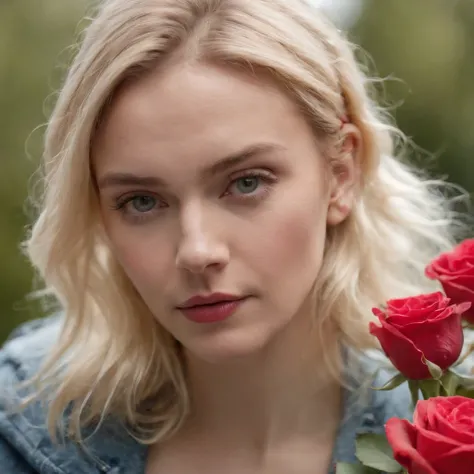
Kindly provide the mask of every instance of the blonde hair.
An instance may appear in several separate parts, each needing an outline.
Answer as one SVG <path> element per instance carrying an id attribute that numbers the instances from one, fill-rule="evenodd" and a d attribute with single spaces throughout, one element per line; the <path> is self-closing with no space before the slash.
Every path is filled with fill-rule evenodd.
<path id="1" fill-rule="evenodd" d="M 44 281 L 49 292 L 64 309 L 64 325 L 56 349 L 36 379 L 39 393 L 49 393 L 49 426 L 52 431 L 69 406 L 71 431 L 79 440 L 82 426 L 111 414 L 120 416 L 143 442 L 151 443 L 165 439 L 179 428 L 189 412 L 189 395 L 182 361 L 175 341 L 156 322 L 108 248 L 98 211 L 98 203 L 90 168 L 90 154 L 95 132 L 119 85 L 157 67 L 178 54 L 185 60 L 211 61 L 268 73 L 294 98 L 316 133 L 336 142 L 340 137 L 341 117 L 346 116 L 361 131 L 363 146 L 359 199 L 349 218 L 341 225 L 329 229 L 324 261 L 317 288 L 319 327 L 335 323 L 341 342 L 360 351 L 374 346 L 374 339 L 367 333 L 372 308 L 391 298 L 432 290 L 423 274 L 425 265 L 440 252 L 452 247 L 454 217 L 442 181 L 430 181 L 394 155 L 395 144 L 403 142 L 403 136 L 370 98 L 371 82 L 356 61 L 352 45 L 305 0 L 106 0 L 85 32 L 85 37 L 66 78 L 47 129 L 42 171 L 44 192 L 39 203 L 39 214 L 25 248 Z M 341 362 L 336 348 L 326 348 L 327 363 L 337 372 Z"/>

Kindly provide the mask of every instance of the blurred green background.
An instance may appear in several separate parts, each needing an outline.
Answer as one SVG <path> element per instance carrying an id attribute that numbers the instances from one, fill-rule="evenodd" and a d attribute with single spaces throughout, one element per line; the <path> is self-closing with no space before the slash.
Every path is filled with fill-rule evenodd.
<path id="1" fill-rule="evenodd" d="M 438 157 L 436 172 L 444 174 L 470 192 L 474 191 L 474 18 L 474 1 L 466 0 L 310 0 L 325 8 L 342 29 L 347 29 L 351 39 L 369 53 L 376 67 L 373 72 L 388 80 L 385 85 L 385 104 L 392 104 L 395 117 L 401 129 L 421 147 Z M 25 298 L 33 288 L 33 274 L 19 247 L 28 221 L 25 206 L 31 175 L 37 166 L 41 151 L 44 126 L 63 74 L 82 23 L 81 18 L 88 13 L 90 2 L 83 0 L 1 0 L 0 6 L 0 344 L 14 327 L 24 320 L 41 316 L 40 307 Z"/>

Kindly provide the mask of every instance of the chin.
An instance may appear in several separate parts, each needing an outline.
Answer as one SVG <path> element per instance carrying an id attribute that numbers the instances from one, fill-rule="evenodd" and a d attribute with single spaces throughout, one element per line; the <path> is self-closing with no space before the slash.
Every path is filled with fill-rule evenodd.
<path id="1" fill-rule="evenodd" d="M 218 330 L 211 333 L 195 335 L 187 341 L 183 341 L 183 345 L 190 356 L 194 357 L 209 363 L 216 364 L 230 362 L 257 355 L 267 346 L 272 338 L 268 334 L 264 335 L 261 331 L 257 332 L 242 328 L 238 329 L 234 328 L 230 330 Z"/>

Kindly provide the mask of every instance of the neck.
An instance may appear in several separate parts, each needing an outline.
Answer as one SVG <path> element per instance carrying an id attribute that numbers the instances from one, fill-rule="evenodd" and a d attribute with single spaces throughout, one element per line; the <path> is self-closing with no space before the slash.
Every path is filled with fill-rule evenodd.
<path id="1" fill-rule="evenodd" d="M 321 351 L 316 349 L 318 340 L 309 328 L 296 320 L 270 344 L 258 353 L 223 364 L 211 364 L 188 355 L 188 370 L 192 402 L 192 415 L 189 422 L 191 430 L 222 441 L 251 449 L 265 452 L 289 442 L 324 443 L 335 438 L 340 419 L 342 398 L 340 385 L 325 367 Z M 299 321 L 309 321 L 306 317 Z"/>

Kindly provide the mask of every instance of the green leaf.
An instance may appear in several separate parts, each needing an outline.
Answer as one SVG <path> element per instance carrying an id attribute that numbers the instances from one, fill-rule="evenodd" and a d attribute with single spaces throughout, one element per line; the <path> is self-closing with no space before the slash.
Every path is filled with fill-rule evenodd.
<path id="1" fill-rule="evenodd" d="M 375 474 L 381 472 L 381 471 L 365 466 L 361 464 L 337 463 L 336 468 L 336 474 Z"/>
<path id="2" fill-rule="evenodd" d="M 389 473 L 398 473 L 402 470 L 402 466 L 398 462 L 393 459 L 393 452 L 391 447 L 384 435 L 368 433 L 368 434 L 359 435 L 356 440 L 356 456 L 363 465 Z"/>
<path id="3" fill-rule="evenodd" d="M 373 390 L 384 391 L 388 391 L 393 389 L 399 386 L 407 380 L 405 376 L 403 374 L 399 373 L 392 378 L 386 383 L 381 387 L 372 387 Z"/>
<path id="4" fill-rule="evenodd" d="M 433 363 L 428 360 L 423 356 L 423 361 L 428 367 L 430 373 L 433 379 L 437 380 L 441 379 L 441 378 L 443 374 L 443 370 L 437 365 Z"/>

